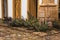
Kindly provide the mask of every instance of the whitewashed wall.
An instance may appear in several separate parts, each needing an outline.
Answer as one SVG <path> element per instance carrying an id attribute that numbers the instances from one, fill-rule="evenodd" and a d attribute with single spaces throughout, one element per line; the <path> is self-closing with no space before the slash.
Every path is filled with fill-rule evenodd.
<path id="1" fill-rule="evenodd" d="M 8 17 L 12 17 L 13 19 L 13 5 L 12 7 L 13 3 L 13 0 L 8 0 Z"/>
<path id="2" fill-rule="evenodd" d="M 38 0 L 38 5 L 41 5 L 42 4 L 42 0 Z"/>
<path id="3" fill-rule="evenodd" d="M 27 17 L 27 0 L 21 0 L 21 18 L 23 16 L 26 20 Z"/>
<path id="4" fill-rule="evenodd" d="M 54 0 L 54 2 L 57 6 L 58 4 L 58 0 Z"/>
<path id="5" fill-rule="evenodd" d="M 2 18 L 2 4 L 1 6 L 2 1 L 1 3 L 2 0 L 0 0 L 0 18 Z"/>

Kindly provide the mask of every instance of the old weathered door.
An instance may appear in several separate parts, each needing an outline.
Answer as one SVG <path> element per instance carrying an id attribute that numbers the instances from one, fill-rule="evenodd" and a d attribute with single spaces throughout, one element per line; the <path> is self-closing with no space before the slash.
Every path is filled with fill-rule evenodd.
<path id="1" fill-rule="evenodd" d="M 58 19 L 58 0 L 39 0 L 38 3 L 38 17 L 39 19 L 42 18 L 42 20 L 47 20 L 47 18 L 50 18 L 52 20 Z"/>
<path id="2" fill-rule="evenodd" d="M 28 9 L 29 7 L 28 11 L 29 13 L 35 17 L 36 17 L 37 13 L 36 9 L 37 10 L 36 6 L 37 8 L 37 3 L 36 5 L 37 1 L 38 0 L 29 0 L 29 4 L 27 5 L 29 5 Z"/>

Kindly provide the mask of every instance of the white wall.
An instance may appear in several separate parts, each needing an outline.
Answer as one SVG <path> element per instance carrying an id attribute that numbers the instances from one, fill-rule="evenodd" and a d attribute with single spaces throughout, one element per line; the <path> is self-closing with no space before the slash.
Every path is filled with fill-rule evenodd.
<path id="1" fill-rule="evenodd" d="M 58 4 L 58 0 L 54 0 L 54 2 L 57 6 Z"/>
<path id="2" fill-rule="evenodd" d="M 40 5 L 42 4 L 42 0 L 37 1 L 39 2 L 39 6 Z M 54 3 L 57 4 L 58 4 L 58 0 L 54 0 Z"/>
<path id="3" fill-rule="evenodd" d="M 21 18 L 23 16 L 26 20 L 27 17 L 27 0 L 21 0 Z"/>
<path id="4" fill-rule="evenodd" d="M 42 4 L 42 0 L 38 0 L 38 4 L 41 5 Z"/>
<path id="5" fill-rule="evenodd" d="M 8 17 L 12 17 L 13 19 L 13 8 L 12 3 L 13 5 L 13 0 L 8 0 Z"/>
<path id="6" fill-rule="evenodd" d="M 2 8 L 1 1 L 3 0 L 0 0 L 0 18 L 2 18 Z"/>

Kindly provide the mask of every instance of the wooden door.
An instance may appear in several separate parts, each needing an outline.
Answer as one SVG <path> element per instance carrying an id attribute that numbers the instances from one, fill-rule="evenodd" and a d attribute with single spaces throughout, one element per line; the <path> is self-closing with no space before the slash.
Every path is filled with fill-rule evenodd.
<path id="1" fill-rule="evenodd" d="M 36 0 L 29 0 L 29 7 L 27 8 L 29 8 L 28 12 L 35 17 L 36 17 L 37 13 L 36 15 L 37 11 L 36 10 L 38 9 L 36 8 L 37 6 L 36 2 L 37 4 Z"/>
<path id="2" fill-rule="evenodd" d="M 8 10 L 7 7 L 8 9 L 7 4 L 7 0 L 2 0 L 2 17 L 8 17 Z"/>
<path id="3" fill-rule="evenodd" d="M 13 0 L 13 18 L 21 18 L 21 0 Z"/>
<path id="4" fill-rule="evenodd" d="M 38 18 L 40 18 L 47 19 L 48 17 L 52 19 L 50 20 L 57 19 L 58 19 L 58 0 L 57 0 L 57 4 L 55 0 L 40 0 L 43 2 L 39 5 L 38 6 Z"/>
<path id="5" fill-rule="evenodd" d="M 21 18 L 21 0 L 16 0 L 16 18 Z"/>

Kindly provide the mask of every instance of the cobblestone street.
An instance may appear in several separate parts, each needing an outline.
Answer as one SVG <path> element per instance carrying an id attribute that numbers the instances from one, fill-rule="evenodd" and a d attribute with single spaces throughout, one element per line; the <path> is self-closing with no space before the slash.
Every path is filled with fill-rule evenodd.
<path id="1" fill-rule="evenodd" d="M 12 28 L 4 27 L 4 26 L 0 26 L 0 40 L 60 40 L 60 33 L 57 34 L 51 35 L 50 36 L 39 36 L 39 35 L 36 35 L 36 34 L 39 33 L 40 35 L 43 35 L 42 33 L 40 34 L 40 32 L 38 32 L 36 33 L 36 32 L 28 31 L 22 28 L 17 28 L 21 30 L 18 30 L 14 28 L 13 30 Z M 23 31 L 24 30 L 24 31 Z M 34 34 L 35 33 L 35 34 Z M 46 33 L 45 34 L 46 34 Z"/>

